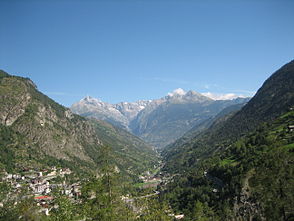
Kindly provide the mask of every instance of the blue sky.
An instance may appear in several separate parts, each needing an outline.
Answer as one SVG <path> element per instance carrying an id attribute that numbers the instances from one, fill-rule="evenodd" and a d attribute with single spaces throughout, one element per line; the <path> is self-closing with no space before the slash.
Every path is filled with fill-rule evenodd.
<path id="1" fill-rule="evenodd" d="M 158 98 L 177 88 L 201 92 L 224 93 L 232 93 L 250 95 L 260 87 L 264 81 L 277 69 L 294 58 L 294 1 L 278 0 L 274 1 L 268 0 L 202 0 L 175 0 L 166 1 L 156 0 L 78 1 L 48 0 L 30 1 L 0 0 L 0 68 L 12 74 L 31 78 L 38 85 L 38 89 L 66 107 L 88 95 L 99 98 L 110 103 Z"/>

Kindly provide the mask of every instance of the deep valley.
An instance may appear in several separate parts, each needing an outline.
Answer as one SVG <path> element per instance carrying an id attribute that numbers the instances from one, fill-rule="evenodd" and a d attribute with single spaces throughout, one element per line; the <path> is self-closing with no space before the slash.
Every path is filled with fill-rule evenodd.
<path id="1" fill-rule="evenodd" d="M 252 98 L 239 98 L 231 100 L 214 100 L 194 91 L 177 90 L 163 98 L 153 100 L 128 103 L 109 104 L 95 98 L 87 97 L 72 105 L 70 109 L 60 105 L 39 91 L 31 79 L 10 75 L 4 71 L 0 71 L 0 172 L 1 176 L 0 189 L 0 220 L 178 220 L 294 220 L 294 194 L 293 172 L 294 150 L 294 61 L 290 61 L 271 75 Z"/>

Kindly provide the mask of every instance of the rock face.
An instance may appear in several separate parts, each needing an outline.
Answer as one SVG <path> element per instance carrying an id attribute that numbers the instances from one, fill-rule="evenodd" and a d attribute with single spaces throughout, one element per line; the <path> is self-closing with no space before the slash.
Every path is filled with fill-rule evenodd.
<path id="1" fill-rule="evenodd" d="M 25 113 L 25 109 L 26 107 L 29 103 L 31 99 L 31 97 L 27 90 L 24 90 L 22 94 L 19 95 L 19 91 L 17 91 L 21 88 L 26 88 L 26 86 L 29 86 L 29 82 L 15 82 L 14 79 L 8 78 L 3 78 L 1 83 L 0 94 L 0 101 L 2 105 L 5 101 L 8 105 L 3 105 L 1 109 L 0 116 L 1 123 L 7 126 L 9 126 L 13 124 L 17 119 Z M 9 85 L 14 83 L 14 87 L 9 90 L 5 90 Z"/>
<path id="2" fill-rule="evenodd" d="M 128 102 L 122 102 L 114 105 L 117 110 L 119 110 L 121 114 L 127 118 L 128 122 L 128 123 L 134 119 L 140 111 L 144 109 L 147 105 L 151 103 L 151 101 L 147 101 L 141 100 L 139 101 L 130 103 Z"/>
<path id="3" fill-rule="evenodd" d="M 149 101 L 140 101 L 132 103 L 123 102 L 116 104 L 110 104 L 102 101 L 98 99 L 87 96 L 78 102 L 72 105 L 71 109 L 73 112 L 82 116 L 99 119 L 100 120 L 104 120 L 114 125 L 125 129 L 129 129 L 129 122 L 135 118 L 140 111 L 146 107 Z"/>
<path id="4" fill-rule="evenodd" d="M 38 146 L 44 153 L 57 158 L 70 160 L 71 157 L 77 157 L 83 160 L 91 161 L 91 159 L 84 150 L 81 143 L 81 139 L 88 134 L 92 135 L 88 141 L 92 144 L 98 145 L 101 143 L 94 131 L 86 121 L 70 121 L 67 117 L 69 110 L 60 106 L 57 110 L 57 104 L 52 101 L 45 103 L 49 98 L 36 91 L 30 80 L 17 77 L 9 77 L 1 78 L 1 92 L 0 99 L 1 105 L 0 109 L 1 117 L 1 124 L 12 127 L 16 131 L 20 133 L 26 137 L 32 145 Z M 84 132 L 81 134 L 78 132 L 81 128 Z M 72 133 L 69 137 L 68 133 Z"/>
<path id="5" fill-rule="evenodd" d="M 214 116 L 227 107 L 231 105 L 247 102 L 249 99 L 240 98 L 233 100 L 220 100 L 216 101 L 194 91 L 190 91 L 186 92 L 181 89 L 177 89 L 162 98 L 146 101 L 139 101 L 131 103 L 126 102 L 122 102 L 118 104 L 109 104 L 95 98 L 87 97 L 72 105 L 71 110 L 76 113 L 86 117 L 90 117 L 102 120 L 105 120 L 112 124 L 126 129 L 156 147 L 161 148 L 173 142 L 184 134 L 193 127 L 199 125 L 208 119 Z"/>
<path id="6" fill-rule="evenodd" d="M 262 215 L 262 208 L 256 199 L 254 199 L 251 195 L 249 181 L 250 176 L 252 176 L 252 173 L 248 173 L 243 182 L 243 186 L 239 194 L 239 196 L 234 197 L 234 204 L 233 208 L 234 214 L 238 217 L 248 220 L 254 220 L 254 217 L 259 217 L 263 220 L 267 220 Z"/>
<path id="7" fill-rule="evenodd" d="M 143 141 L 133 136 L 128 133 L 110 126 L 103 122 L 91 121 L 72 113 L 70 109 L 64 107 L 58 104 L 43 94 L 36 90 L 36 86 L 28 79 L 9 75 L 1 70 L 0 76 L 0 142 L 3 142 L 3 147 L 17 155 L 20 154 L 19 161 L 15 163 L 20 165 L 46 163 L 50 158 L 52 161 L 59 160 L 67 162 L 74 167 L 90 170 L 95 170 L 99 169 L 99 164 L 98 160 L 101 148 L 106 144 L 113 147 L 113 151 L 112 155 L 119 163 L 118 168 L 124 172 L 129 167 L 137 167 L 142 169 L 155 158 L 155 154 L 150 146 L 146 145 Z M 87 98 L 89 101 L 98 103 L 98 101 Z M 30 157 L 35 159 L 30 162 L 26 159 Z M 8 146 L 4 141 L 8 139 L 10 143 Z M 140 162 L 143 158 L 145 161 L 145 165 Z M 132 158 L 138 159 L 137 163 Z"/>

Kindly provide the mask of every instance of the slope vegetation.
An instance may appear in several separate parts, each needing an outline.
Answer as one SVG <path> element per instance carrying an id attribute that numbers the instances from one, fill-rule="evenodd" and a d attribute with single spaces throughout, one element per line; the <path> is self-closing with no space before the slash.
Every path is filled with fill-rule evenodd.
<path id="1" fill-rule="evenodd" d="M 195 168 L 191 168 L 184 174 L 175 177 L 174 181 L 165 186 L 165 198 L 169 200 L 173 208 L 186 214 L 190 217 L 197 217 L 206 220 L 283 220 L 292 220 L 294 214 L 292 209 L 294 205 L 294 200 L 293 196 L 294 188 L 293 174 L 294 168 L 293 164 L 294 160 L 294 131 L 288 128 L 290 125 L 294 125 L 294 111 L 289 111 L 279 117 L 273 122 L 264 124 L 255 131 L 239 139 L 230 145 L 226 150 L 219 152 L 212 157 L 207 158 L 199 162 Z"/>

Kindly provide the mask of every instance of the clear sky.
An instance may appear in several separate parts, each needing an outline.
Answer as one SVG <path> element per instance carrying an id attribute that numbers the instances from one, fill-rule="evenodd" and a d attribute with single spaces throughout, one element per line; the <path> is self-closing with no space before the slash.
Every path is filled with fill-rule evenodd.
<path id="1" fill-rule="evenodd" d="M 63 105 L 68 106 L 87 95 L 100 98 L 110 103 L 158 98 L 177 88 L 201 92 L 232 93 L 250 95 L 260 87 L 264 81 L 277 69 L 294 58 L 294 0 L 278 0 L 214 0 L 172 0 L 168 1 L 158 0 L 77 1 L 49 0 L 0 0 L 0 68 L 11 74 L 29 77 L 38 85 L 39 90 Z"/>

